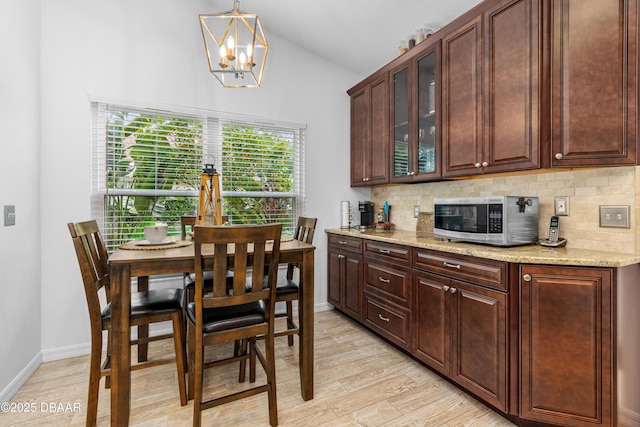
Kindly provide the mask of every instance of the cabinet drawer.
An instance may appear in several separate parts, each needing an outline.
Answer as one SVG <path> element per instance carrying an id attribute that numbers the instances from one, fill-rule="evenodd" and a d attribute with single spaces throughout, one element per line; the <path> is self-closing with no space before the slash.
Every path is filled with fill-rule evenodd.
<path id="1" fill-rule="evenodd" d="M 370 255 L 381 256 L 387 259 L 409 265 L 411 258 L 411 248 L 407 246 L 368 240 L 364 240 L 364 251 L 366 255 Z"/>
<path id="2" fill-rule="evenodd" d="M 433 272 L 457 279 L 463 280 L 477 284 L 484 285 L 499 290 L 508 291 L 508 286 L 507 263 L 503 262 L 464 256 L 459 256 L 422 249 L 418 250 L 414 250 L 414 267 L 429 272 Z"/>
<path id="3" fill-rule="evenodd" d="M 381 301 L 365 293 L 365 307 L 364 320 L 366 325 L 381 335 L 385 337 L 397 345 L 407 350 L 410 350 L 410 312 Z"/>
<path id="4" fill-rule="evenodd" d="M 377 294 L 386 299 L 390 299 L 406 308 L 410 308 L 411 294 L 410 288 L 411 278 L 411 271 L 409 267 L 402 266 L 386 262 L 371 258 L 365 258 L 365 286 L 367 291 Z"/>
<path id="5" fill-rule="evenodd" d="M 339 235 L 329 234 L 328 237 L 328 245 L 334 246 L 349 250 L 355 252 L 362 253 L 362 249 L 363 243 L 362 239 L 351 237 L 343 236 Z"/>

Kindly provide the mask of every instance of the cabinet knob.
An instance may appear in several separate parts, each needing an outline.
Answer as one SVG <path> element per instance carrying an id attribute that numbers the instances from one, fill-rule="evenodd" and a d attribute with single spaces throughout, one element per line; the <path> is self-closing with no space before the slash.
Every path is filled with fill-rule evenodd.
<path id="1" fill-rule="evenodd" d="M 477 168 L 480 168 L 481 166 L 482 165 L 478 162 L 477 164 L 476 162 L 474 166 Z"/>
<path id="2" fill-rule="evenodd" d="M 523 276 L 523 280 L 527 282 L 530 282 L 531 280 L 531 276 L 528 274 L 526 274 Z"/>
<path id="3" fill-rule="evenodd" d="M 344 259 L 345 257 L 346 256 L 341 254 L 339 255 L 338 256 L 339 259 Z"/>
<path id="4" fill-rule="evenodd" d="M 415 171 L 413 171 L 409 174 L 412 176 L 416 175 L 415 174 Z"/>
<path id="5" fill-rule="evenodd" d="M 488 165 L 488 161 L 487 163 L 486 161 L 482 163 L 483 168 L 484 167 L 487 167 Z"/>
<path id="6" fill-rule="evenodd" d="M 450 290 L 451 295 L 452 294 L 456 293 L 457 289 L 454 287 L 453 286 Z"/>
<path id="7" fill-rule="evenodd" d="M 555 156 L 555 158 L 559 160 L 563 158 L 563 154 L 561 153 L 556 153 Z"/>
<path id="8" fill-rule="evenodd" d="M 442 288 L 444 292 L 450 291 L 449 290 L 450 287 L 448 285 L 444 285 Z"/>

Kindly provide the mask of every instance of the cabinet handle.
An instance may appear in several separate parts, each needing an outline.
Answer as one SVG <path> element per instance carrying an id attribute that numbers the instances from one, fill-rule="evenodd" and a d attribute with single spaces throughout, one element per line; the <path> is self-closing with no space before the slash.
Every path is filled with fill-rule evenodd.
<path id="1" fill-rule="evenodd" d="M 381 249 L 383 248 L 379 249 L 379 253 L 386 254 L 390 254 L 390 251 L 386 249 Z"/>
<path id="2" fill-rule="evenodd" d="M 488 165 L 488 161 L 487 163 L 486 161 L 482 163 L 483 168 L 484 167 L 487 167 Z"/>
<path id="3" fill-rule="evenodd" d="M 559 160 L 563 158 L 563 154 L 561 153 L 556 153 L 555 156 L 555 158 Z"/>
<path id="4" fill-rule="evenodd" d="M 450 291 L 449 290 L 450 287 L 447 285 L 443 285 L 442 289 L 443 289 L 444 292 Z"/>
<path id="5" fill-rule="evenodd" d="M 476 162 L 474 166 L 477 168 L 480 168 L 481 164 L 478 162 L 477 164 Z"/>
<path id="6" fill-rule="evenodd" d="M 385 321 L 385 322 L 389 322 L 390 320 L 387 316 L 386 318 L 384 317 L 380 314 L 378 314 L 379 319 Z"/>
<path id="7" fill-rule="evenodd" d="M 338 256 L 339 259 L 344 259 L 345 257 L 346 256 L 341 254 L 339 255 Z"/>
<path id="8" fill-rule="evenodd" d="M 384 279 L 383 277 L 379 277 L 379 281 L 385 283 L 390 283 L 390 279 Z"/>
<path id="9" fill-rule="evenodd" d="M 526 274 L 523 276 L 523 280 L 527 282 L 530 282 L 531 280 L 531 276 L 528 274 Z"/>
<path id="10" fill-rule="evenodd" d="M 347 245 L 348 242 L 346 241 L 339 241 L 339 244 L 343 245 Z"/>
<path id="11" fill-rule="evenodd" d="M 446 267 L 454 268 L 460 270 L 461 268 L 462 267 L 458 264 L 450 264 L 445 261 L 444 263 L 443 261 L 443 265 Z"/>
<path id="12" fill-rule="evenodd" d="M 450 288 L 450 292 L 451 294 L 455 294 L 457 290 L 455 287 L 451 287 L 453 288 Z"/>

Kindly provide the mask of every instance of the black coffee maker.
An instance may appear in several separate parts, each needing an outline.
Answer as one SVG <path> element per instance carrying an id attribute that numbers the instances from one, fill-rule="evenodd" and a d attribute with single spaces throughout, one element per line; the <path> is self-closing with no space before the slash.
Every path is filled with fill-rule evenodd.
<path id="1" fill-rule="evenodd" d="M 369 228 L 374 226 L 375 222 L 375 211 L 373 202 L 369 201 L 365 201 L 363 202 L 359 202 L 360 222 L 360 228 Z"/>

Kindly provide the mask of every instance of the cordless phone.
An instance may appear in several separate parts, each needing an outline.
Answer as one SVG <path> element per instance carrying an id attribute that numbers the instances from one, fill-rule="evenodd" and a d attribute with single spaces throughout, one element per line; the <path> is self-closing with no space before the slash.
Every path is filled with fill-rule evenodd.
<path id="1" fill-rule="evenodd" d="M 540 245 L 552 247 L 561 247 L 566 245 L 566 239 L 559 238 L 559 216 L 552 216 L 550 221 L 549 234 L 548 238 L 540 241 Z"/>

